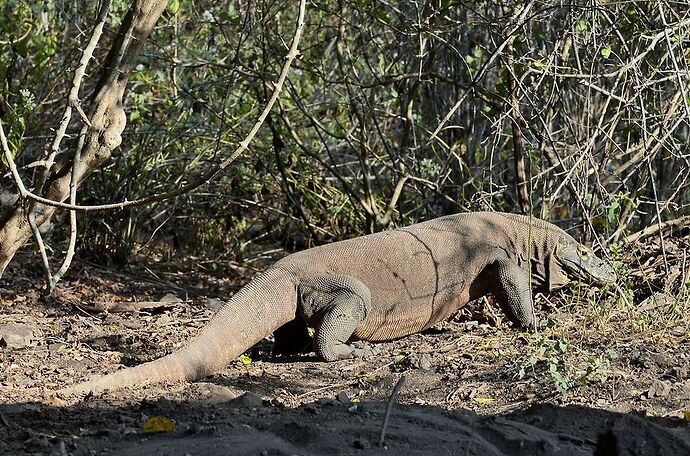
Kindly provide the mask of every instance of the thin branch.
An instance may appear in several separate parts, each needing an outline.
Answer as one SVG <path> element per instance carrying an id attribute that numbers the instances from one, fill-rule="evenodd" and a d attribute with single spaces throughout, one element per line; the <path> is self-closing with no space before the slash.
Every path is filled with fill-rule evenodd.
<path id="1" fill-rule="evenodd" d="M 446 115 L 433 132 L 427 141 L 427 145 L 432 142 L 457 110 L 462 104 L 469 93 L 485 75 L 493 63 L 501 54 L 504 48 L 513 40 L 513 35 L 523 26 L 526 16 L 536 1 L 532 0 L 524 6 L 517 16 L 515 24 L 501 44 L 496 48 L 477 74 L 472 80 L 469 86 L 451 109 Z"/>
<path id="2" fill-rule="evenodd" d="M 101 37 L 111 3 L 111 0 L 104 0 L 97 18 L 97 22 L 94 28 L 90 39 L 82 54 L 81 58 L 75 70 L 71 88 L 68 97 L 68 102 L 60 124 L 57 130 L 47 158 L 43 163 L 44 168 L 42 177 L 39 181 L 38 188 L 38 195 L 42 193 L 44 185 L 48 178 L 56 157 L 59 151 L 60 145 L 65 136 L 67 128 L 71 120 L 72 106 L 76 109 L 85 124 L 91 127 L 90 121 L 82 109 L 79 100 L 79 92 L 83 78 L 86 74 L 86 69 L 93 56 L 93 53 Z"/>
<path id="3" fill-rule="evenodd" d="M 392 410 L 393 406 L 398 395 L 405 381 L 405 377 L 406 376 L 402 375 L 397 382 L 392 391 L 389 397 L 387 402 L 382 424 L 379 439 L 379 446 L 383 447 L 385 443 L 386 432 Z"/>
<path id="4" fill-rule="evenodd" d="M 289 52 L 278 79 L 274 84 L 274 90 L 261 114 L 245 138 L 231 155 L 216 166 L 206 171 L 200 178 L 181 188 L 171 191 L 131 201 L 101 205 L 85 206 L 74 204 L 70 204 L 44 198 L 29 191 L 25 188 L 18 174 L 12 172 L 22 197 L 51 206 L 66 209 L 84 211 L 101 211 L 126 208 L 144 205 L 154 202 L 159 202 L 189 193 L 207 183 L 225 169 L 245 151 L 264 122 L 272 107 L 278 98 L 293 61 L 299 54 L 298 46 L 301 38 L 304 26 L 304 17 L 306 0 L 300 1 L 298 22 Z M 11 169 L 17 170 L 7 147 L 6 155 Z"/>

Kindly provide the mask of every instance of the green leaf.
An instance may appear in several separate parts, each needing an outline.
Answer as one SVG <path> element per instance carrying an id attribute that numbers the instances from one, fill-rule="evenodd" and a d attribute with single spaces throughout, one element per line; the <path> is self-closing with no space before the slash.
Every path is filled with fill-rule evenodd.
<path id="1" fill-rule="evenodd" d="M 558 349 L 562 352 L 566 352 L 567 348 L 568 345 L 566 341 L 562 340 L 559 340 L 558 343 Z"/>
<path id="2" fill-rule="evenodd" d="M 581 32 L 587 31 L 589 27 L 588 23 L 584 20 L 583 21 L 582 19 L 578 21 L 576 25 L 576 29 Z"/>
<path id="3" fill-rule="evenodd" d="M 607 215 L 610 224 L 616 221 L 618 211 L 620 207 L 620 205 L 619 201 L 615 200 L 614 200 L 609 207 Z"/>
<path id="4" fill-rule="evenodd" d="M 607 46 L 601 50 L 601 55 L 605 58 L 609 58 L 610 54 L 611 54 L 612 50 L 610 46 Z"/>
<path id="5" fill-rule="evenodd" d="M 381 9 L 378 9 L 374 11 L 374 16 L 380 21 L 386 24 L 390 23 L 390 18 L 388 14 L 385 10 Z"/>
<path id="6" fill-rule="evenodd" d="M 180 8 L 180 1 L 178 0 L 168 0 L 167 10 L 168 9 L 170 13 L 171 14 L 173 15 L 177 14 Z"/>

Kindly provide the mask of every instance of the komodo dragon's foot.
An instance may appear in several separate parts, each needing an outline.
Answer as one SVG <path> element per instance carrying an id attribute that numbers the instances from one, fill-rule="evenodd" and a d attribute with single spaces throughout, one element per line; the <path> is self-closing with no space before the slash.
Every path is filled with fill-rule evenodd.
<path id="1" fill-rule="evenodd" d="M 334 361 L 339 359 L 358 358 L 367 358 L 381 354 L 381 350 L 376 346 L 363 343 L 358 341 L 353 344 L 346 344 L 340 343 L 331 345 L 329 351 L 329 359 L 325 361 Z M 334 354 L 336 358 L 332 358 Z"/>
<path id="2" fill-rule="evenodd" d="M 381 351 L 376 345 L 363 344 L 362 347 L 358 348 L 356 347 L 353 349 L 352 356 L 358 358 L 365 358 L 374 357 L 380 355 Z"/>
<path id="3" fill-rule="evenodd" d="M 357 343 L 357 345 L 342 343 L 333 343 L 324 350 L 317 347 L 315 347 L 315 351 L 326 361 L 332 361 L 355 358 L 364 358 L 373 357 L 379 355 L 381 352 L 378 347 L 366 344 Z"/>

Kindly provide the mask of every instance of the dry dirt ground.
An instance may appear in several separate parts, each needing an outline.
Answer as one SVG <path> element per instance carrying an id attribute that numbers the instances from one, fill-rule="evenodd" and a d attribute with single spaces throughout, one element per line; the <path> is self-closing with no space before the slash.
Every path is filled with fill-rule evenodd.
<path id="1" fill-rule="evenodd" d="M 19 257 L 0 282 L 0 454 L 98 455 L 103 454 L 159 455 L 318 455 L 401 454 L 432 455 L 690 455 L 690 360 L 689 303 L 690 241 L 678 237 L 665 241 L 666 258 L 654 241 L 635 246 L 620 258 L 623 270 L 619 289 L 607 290 L 576 286 L 536 300 L 543 326 L 536 334 L 518 332 L 501 319 L 490 299 L 483 300 L 427 332 L 379 345 L 378 357 L 323 363 L 311 354 L 289 358 L 272 356 L 270 338 L 263 341 L 219 374 L 196 383 L 159 385 L 104 394 L 75 403 L 51 401 L 51 390 L 86 378 L 150 360 L 178 348 L 204 325 L 217 307 L 256 271 L 227 267 L 224 273 L 177 272 L 201 270 L 192 263 L 170 265 L 156 264 L 122 273 L 80 261 L 49 298 L 36 291 L 39 267 L 29 255 Z M 387 401 L 400 377 L 405 379 L 388 419 L 384 445 L 379 445 Z"/>

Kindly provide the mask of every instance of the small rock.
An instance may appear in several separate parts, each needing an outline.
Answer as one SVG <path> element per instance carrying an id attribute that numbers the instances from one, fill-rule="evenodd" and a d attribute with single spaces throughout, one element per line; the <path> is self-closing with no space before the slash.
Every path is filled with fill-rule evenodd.
<path id="1" fill-rule="evenodd" d="M 651 398 L 652 397 L 665 397 L 669 395 L 671 391 L 672 387 L 671 383 L 667 381 L 654 380 L 649 388 L 647 396 Z"/>
<path id="2" fill-rule="evenodd" d="M 426 353 L 421 356 L 421 357 L 419 361 L 419 368 L 425 371 L 431 370 L 432 366 L 432 359 L 430 355 L 431 354 Z"/>
<path id="3" fill-rule="evenodd" d="M 65 348 L 69 345 L 68 344 L 61 342 L 57 342 L 55 343 L 49 343 L 47 347 L 49 352 L 56 352 Z"/>
<path id="4" fill-rule="evenodd" d="M 50 453 L 50 456 L 68 456 L 68 451 L 67 453 L 65 442 L 61 440 L 56 444 L 54 445 Z"/>
<path id="5" fill-rule="evenodd" d="M 217 427 L 213 425 L 202 425 L 197 423 L 193 423 L 186 429 L 185 433 L 189 435 L 213 435 L 217 433 Z"/>
<path id="6" fill-rule="evenodd" d="M 202 396 L 201 401 L 206 404 L 211 404 L 232 403 L 239 400 L 244 391 L 204 382 L 197 382 L 192 387 L 196 394 Z"/>
<path id="7" fill-rule="evenodd" d="M 416 354 L 411 354 L 409 357 L 409 362 L 411 366 L 415 368 L 424 370 L 426 371 L 432 369 L 432 359 L 429 353 L 425 353 L 420 356 Z"/>
<path id="8" fill-rule="evenodd" d="M 217 299 L 213 298 L 209 298 L 205 305 L 209 308 L 213 310 L 218 310 L 222 308 L 226 303 L 227 302 Z"/>
<path id="9" fill-rule="evenodd" d="M 342 391 L 338 393 L 336 397 L 337 401 L 341 403 L 342 404 L 350 404 L 351 402 L 350 398 L 349 397 L 345 391 Z"/>
<path id="10" fill-rule="evenodd" d="M 337 405 L 337 401 L 331 398 L 325 397 L 323 398 L 321 398 L 316 401 L 318 404 L 328 406 L 332 406 Z"/>
<path id="11" fill-rule="evenodd" d="M 233 405 L 241 407 L 245 407 L 254 408 L 263 406 L 263 401 L 261 397 L 256 394 L 252 392 L 248 391 L 230 402 Z"/>
<path id="12" fill-rule="evenodd" d="M 27 347 L 35 345 L 36 341 L 34 338 L 34 327 L 24 324 L 17 324 L 12 323 L 0 326 L 0 347 L 5 347 L 15 349 Z"/>
<path id="13" fill-rule="evenodd" d="M 163 303 L 177 303 L 182 302 L 182 299 L 181 299 L 174 294 L 172 293 L 166 293 L 159 301 Z"/>
<path id="14" fill-rule="evenodd" d="M 365 449 L 370 448 L 370 446 L 369 442 L 365 439 L 355 439 L 353 443 L 353 447 L 356 449 Z"/>
<path id="15" fill-rule="evenodd" d="M 357 358 L 368 358 L 377 356 L 380 354 L 380 350 L 377 346 L 364 343 L 360 341 L 356 341 L 354 345 L 354 349 L 352 355 Z"/>

